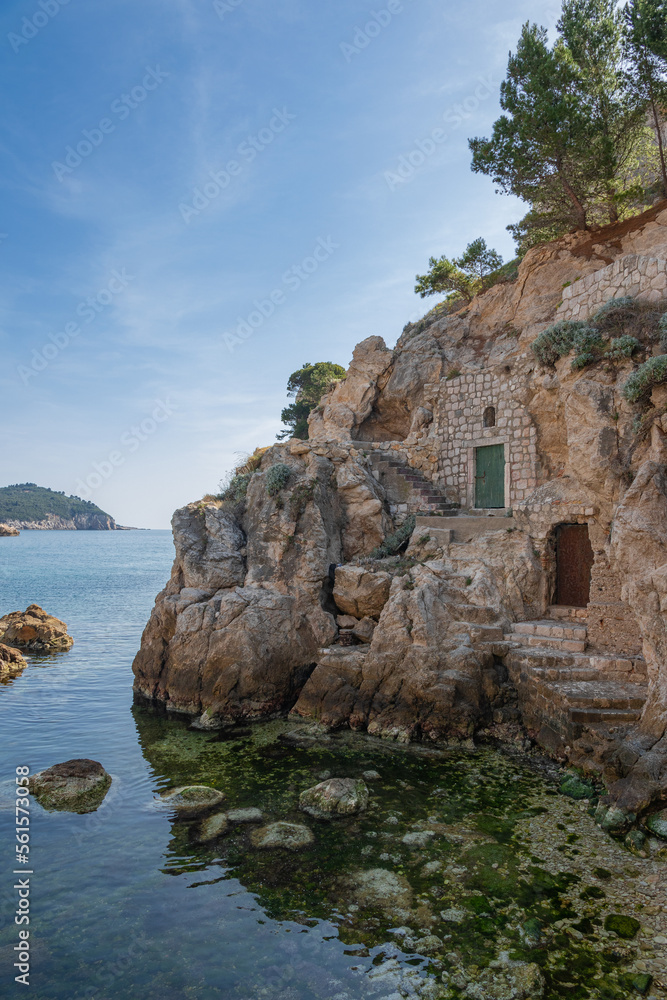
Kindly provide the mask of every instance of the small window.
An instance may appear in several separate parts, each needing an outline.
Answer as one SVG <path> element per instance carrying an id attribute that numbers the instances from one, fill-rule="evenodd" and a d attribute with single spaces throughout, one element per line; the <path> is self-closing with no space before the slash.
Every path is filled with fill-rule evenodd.
<path id="1" fill-rule="evenodd" d="M 496 409 L 492 406 L 490 406 L 485 409 L 483 417 L 484 428 L 491 428 L 496 426 Z"/>

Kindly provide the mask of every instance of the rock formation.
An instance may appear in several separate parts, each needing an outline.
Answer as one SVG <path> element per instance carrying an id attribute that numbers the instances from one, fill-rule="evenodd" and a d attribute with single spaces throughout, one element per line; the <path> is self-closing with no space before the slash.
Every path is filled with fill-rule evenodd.
<path id="1" fill-rule="evenodd" d="M 46 653 L 62 651 L 70 649 L 74 641 L 67 633 L 66 623 L 50 615 L 34 603 L 28 607 L 25 612 L 13 612 L 0 618 L 0 640 L 7 645 L 35 653 Z"/>
<path id="2" fill-rule="evenodd" d="M 104 799 L 113 780 L 100 763 L 89 759 L 74 759 L 51 767 L 30 777 L 29 782 L 29 791 L 47 811 L 67 811 L 82 814 L 96 811 Z"/>
<path id="3" fill-rule="evenodd" d="M 19 676 L 27 666 L 27 663 L 23 656 L 15 649 L 0 643 L 0 682 L 5 682 Z"/>
<path id="4" fill-rule="evenodd" d="M 263 454 L 242 505 L 222 500 L 191 504 L 174 515 L 176 558 L 168 587 L 159 595 L 134 665 L 137 694 L 196 717 L 198 726 L 214 727 L 291 711 L 326 727 L 346 726 L 397 739 L 468 737 L 482 726 L 520 721 L 552 751 L 604 776 L 613 802 L 630 812 L 644 809 L 667 789 L 667 391 L 662 385 L 631 403 L 622 390 L 638 365 L 663 352 L 667 288 L 667 210 L 663 202 L 639 218 L 592 233 L 579 233 L 529 251 L 519 269 L 518 281 L 495 286 L 456 314 L 433 313 L 405 328 L 393 352 L 375 335 L 357 345 L 348 374 L 321 402 L 310 418 L 310 439 L 276 445 Z M 536 338 L 551 324 L 576 315 L 601 331 L 594 345 L 554 358 L 533 351 Z M 289 478 L 277 493 L 268 486 L 272 466 L 287 465 Z"/>
<path id="5" fill-rule="evenodd" d="M 3 523 L 0 523 L 0 537 L 18 536 L 21 532 L 16 528 Z"/>

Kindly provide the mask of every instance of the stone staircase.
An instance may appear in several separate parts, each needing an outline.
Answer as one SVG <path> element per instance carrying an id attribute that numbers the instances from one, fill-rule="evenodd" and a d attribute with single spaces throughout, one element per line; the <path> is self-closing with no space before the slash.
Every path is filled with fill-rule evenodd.
<path id="1" fill-rule="evenodd" d="M 620 657 L 612 653 L 588 649 L 586 624 L 582 618 L 560 616 L 560 621 L 550 619 L 512 624 L 510 632 L 504 635 L 509 651 L 504 659 L 512 681 L 519 694 L 519 702 L 525 721 L 530 725 L 549 725 L 567 739 L 576 739 L 585 727 L 600 725 L 611 727 L 639 721 L 647 695 L 646 664 L 642 657 Z"/>
<path id="2" fill-rule="evenodd" d="M 390 458 L 383 452 L 373 452 L 370 457 L 372 466 L 378 480 L 385 489 L 391 504 L 406 504 L 411 513 L 430 513 L 442 516 L 455 516 L 460 505 L 449 502 L 439 490 L 420 473 L 401 460 Z"/>

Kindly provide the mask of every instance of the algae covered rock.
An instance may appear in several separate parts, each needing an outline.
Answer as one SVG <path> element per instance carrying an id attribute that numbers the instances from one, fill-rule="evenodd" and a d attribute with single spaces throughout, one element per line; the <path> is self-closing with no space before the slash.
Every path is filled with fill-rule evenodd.
<path id="1" fill-rule="evenodd" d="M 583 781 L 577 774 L 571 773 L 564 777 L 560 787 L 560 793 L 575 800 L 589 799 L 595 796 L 595 789 L 590 783 Z"/>
<path id="2" fill-rule="evenodd" d="M 260 849 L 285 849 L 295 851 L 309 846 L 314 843 L 315 838 L 307 826 L 280 821 L 252 831 L 250 838 L 253 846 Z"/>
<path id="3" fill-rule="evenodd" d="M 54 766 L 29 778 L 29 790 L 42 807 L 49 811 L 67 811 L 81 814 L 94 812 L 103 801 L 112 782 L 112 778 L 100 763 L 89 759 L 74 759 Z"/>
<path id="4" fill-rule="evenodd" d="M 368 789 L 364 781 L 360 779 L 351 779 L 331 778 L 301 793 L 299 801 L 299 806 L 301 810 L 318 819 L 330 819 L 334 817 L 353 815 L 366 809 L 369 799 Z"/>
<path id="5" fill-rule="evenodd" d="M 160 799 L 180 816 L 186 818 L 214 808 L 221 804 L 225 797 L 223 793 L 208 786 L 185 786 L 163 793 Z"/>
<path id="6" fill-rule="evenodd" d="M 199 834 L 199 840 L 204 843 L 214 840 L 224 835 L 227 831 L 230 824 L 227 814 L 223 813 L 218 813 L 205 818 L 202 822 Z"/>
<path id="7" fill-rule="evenodd" d="M 621 938 L 630 940 L 635 937 L 641 927 L 640 922 L 634 918 L 625 915 L 617 914 L 609 914 L 605 919 L 604 926 L 605 930 L 615 933 Z"/>
<path id="8" fill-rule="evenodd" d="M 0 643 L 0 682 L 12 679 L 20 674 L 27 666 L 27 662 L 21 654 L 15 649 Z"/>
<path id="9" fill-rule="evenodd" d="M 48 614 L 39 605 L 33 604 L 28 607 L 25 612 L 13 612 L 0 619 L 0 641 L 9 646 L 37 653 L 45 653 L 69 650 L 75 641 L 67 633 L 67 623 Z"/>
<path id="10" fill-rule="evenodd" d="M 354 873 L 344 883 L 345 888 L 352 896 L 355 903 L 366 908 L 379 908 L 393 916 L 403 916 L 411 909 L 413 898 L 413 892 L 409 882 L 405 877 L 389 870 L 380 868 L 376 868 Z"/>
<path id="11" fill-rule="evenodd" d="M 257 808 L 233 809 L 226 813 L 230 823 L 237 824 L 261 824 L 263 821 L 263 813 Z"/>
<path id="12" fill-rule="evenodd" d="M 667 808 L 650 816 L 646 822 L 646 825 L 649 830 L 658 837 L 664 840 L 667 840 Z"/>

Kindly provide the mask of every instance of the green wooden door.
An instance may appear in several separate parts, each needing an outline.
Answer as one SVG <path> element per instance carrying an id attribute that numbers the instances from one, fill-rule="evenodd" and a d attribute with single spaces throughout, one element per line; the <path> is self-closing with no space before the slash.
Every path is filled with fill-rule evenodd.
<path id="1" fill-rule="evenodd" d="M 505 488 L 504 484 L 505 472 L 504 444 L 476 448 L 475 503 L 476 508 L 503 508 L 505 504 Z"/>

